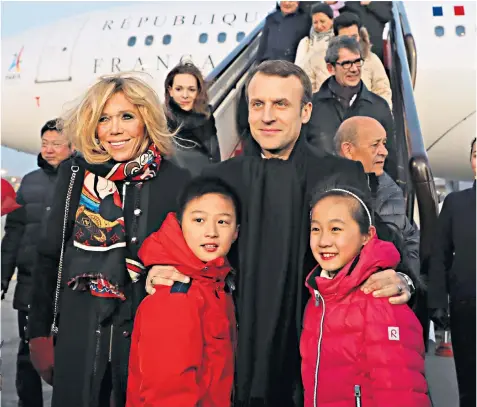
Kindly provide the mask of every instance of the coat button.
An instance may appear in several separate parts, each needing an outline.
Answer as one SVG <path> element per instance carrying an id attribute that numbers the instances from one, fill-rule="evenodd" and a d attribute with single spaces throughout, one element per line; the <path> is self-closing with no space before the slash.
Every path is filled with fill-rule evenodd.
<path id="1" fill-rule="evenodd" d="M 208 266 L 206 266 L 202 269 L 205 271 L 207 271 L 209 269 Z"/>
<path id="2" fill-rule="evenodd" d="M 46 211 L 50 211 L 51 207 L 49 205 L 47 208 L 46 206 Z"/>
<path id="3" fill-rule="evenodd" d="M 130 332 L 125 330 L 124 332 L 123 330 L 123 337 L 127 338 L 131 335 Z"/>
<path id="4" fill-rule="evenodd" d="M 133 244 L 137 244 L 138 240 L 138 238 L 136 237 L 132 237 L 131 239 L 131 243 Z"/>
<path id="5" fill-rule="evenodd" d="M 142 212 L 141 209 L 138 208 L 134 210 L 134 215 L 136 216 L 140 216 Z"/>

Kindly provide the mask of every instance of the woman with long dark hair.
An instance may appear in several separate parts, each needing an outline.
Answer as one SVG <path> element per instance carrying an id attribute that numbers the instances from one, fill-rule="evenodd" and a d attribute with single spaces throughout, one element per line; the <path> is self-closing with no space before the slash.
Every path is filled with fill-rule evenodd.
<path id="1" fill-rule="evenodd" d="M 193 175 L 200 173 L 203 168 L 212 163 L 220 162 L 220 152 L 214 118 L 209 105 L 206 86 L 200 70 L 191 63 L 187 62 L 179 64 L 170 71 L 165 80 L 165 105 L 168 127 L 171 132 L 176 132 L 175 139 L 176 148 L 175 157 L 177 163 L 181 166 L 188 169 Z"/>

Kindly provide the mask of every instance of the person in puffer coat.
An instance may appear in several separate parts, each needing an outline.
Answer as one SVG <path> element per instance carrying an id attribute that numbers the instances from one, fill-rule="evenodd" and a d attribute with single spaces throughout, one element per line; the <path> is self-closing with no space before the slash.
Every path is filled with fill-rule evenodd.
<path id="1" fill-rule="evenodd" d="M 420 232 L 416 225 L 409 220 L 406 214 L 406 206 L 402 190 L 387 173 L 383 171 L 381 175 L 377 176 L 378 183 L 376 191 L 375 210 L 384 222 L 395 225 L 402 234 L 404 241 L 408 262 L 415 275 L 420 275 L 420 258 L 419 254 L 420 244 Z"/>
<path id="2" fill-rule="evenodd" d="M 400 255 L 392 243 L 382 241 L 376 237 L 370 210 L 358 191 L 342 186 L 337 186 L 330 189 L 321 188 L 314 200 L 311 215 L 310 247 L 318 264 L 305 280 L 312 297 L 306 307 L 300 344 L 302 360 L 302 378 L 304 386 L 305 407 L 345 407 L 356 405 L 371 407 L 430 407 L 424 373 L 424 347 L 421 325 L 408 305 L 391 305 L 391 299 L 374 298 L 359 288 L 374 272 L 396 266 L 400 259 Z"/>
<path id="3" fill-rule="evenodd" d="M 226 290 L 225 281 L 229 282 L 231 268 L 225 256 L 238 235 L 238 223 L 239 209 L 237 196 L 224 182 L 212 177 L 197 177 L 186 187 L 179 200 L 179 214 L 170 213 L 159 230 L 146 239 L 138 254 L 146 266 L 161 264 L 172 265 L 191 280 L 186 284 L 177 282 L 171 287 L 163 285 L 155 285 L 156 292 L 141 303 L 136 316 L 131 346 L 126 407 L 149 407 L 153 406 L 176 407 L 230 407 L 234 370 L 235 330 L 236 326 L 232 296 Z"/>

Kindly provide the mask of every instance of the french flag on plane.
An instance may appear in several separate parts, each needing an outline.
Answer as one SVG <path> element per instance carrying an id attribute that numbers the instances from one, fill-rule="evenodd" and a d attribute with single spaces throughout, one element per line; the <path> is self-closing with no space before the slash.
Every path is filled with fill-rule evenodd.
<path id="1" fill-rule="evenodd" d="M 442 6 L 433 6 L 432 8 L 434 17 L 443 17 L 444 15 L 444 10 Z M 453 6 L 454 15 L 457 16 L 464 16 L 465 14 L 465 10 L 464 6 Z"/>

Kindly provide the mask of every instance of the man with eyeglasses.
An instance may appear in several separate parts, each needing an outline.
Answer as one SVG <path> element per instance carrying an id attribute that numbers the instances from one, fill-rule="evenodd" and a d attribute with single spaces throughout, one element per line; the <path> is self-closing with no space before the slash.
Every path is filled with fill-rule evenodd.
<path id="1" fill-rule="evenodd" d="M 348 36 L 339 36 L 331 39 L 325 58 L 328 70 L 332 76 L 325 81 L 318 92 L 313 95 L 313 109 L 307 132 L 307 138 L 309 142 L 321 151 L 336 155 L 333 141 L 337 130 L 343 121 L 351 117 L 358 116 L 370 117 L 375 119 L 386 129 L 388 156 L 385 167 L 386 171 L 395 181 L 397 177 L 396 170 L 396 155 L 394 147 L 394 121 L 388 103 L 381 97 L 371 92 L 362 81 L 362 68 L 364 63 L 359 43 L 355 38 Z"/>
<path id="2" fill-rule="evenodd" d="M 41 129 L 41 151 L 38 157 L 38 164 L 40 168 L 24 176 L 17 194 L 17 202 L 22 206 L 6 216 L 5 234 L 1 246 L 1 289 L 3 298 L 8 289 L 10 281 L 17 267 L 18 272 L 17 283 L 14 295 L 13 306 L 18 312 L 18 320 L 20 343 L 17 358 L 16 387 L 19 400 L 18 405 L 24 407 L 43 407 L 41 378 L 32 365 L 30 360 L 28 340 L 25 330 L 27 325 L 30 299 L 33 280 L 32 272 L 36 261 L 36 247 L 42 228 L 42 219 L 49 209 L 48 204 L 53 197 L 58 165 L 72 154 L 71 145 L 62 131 L 60 120 L 55 119 L 47 122 Z"/>

